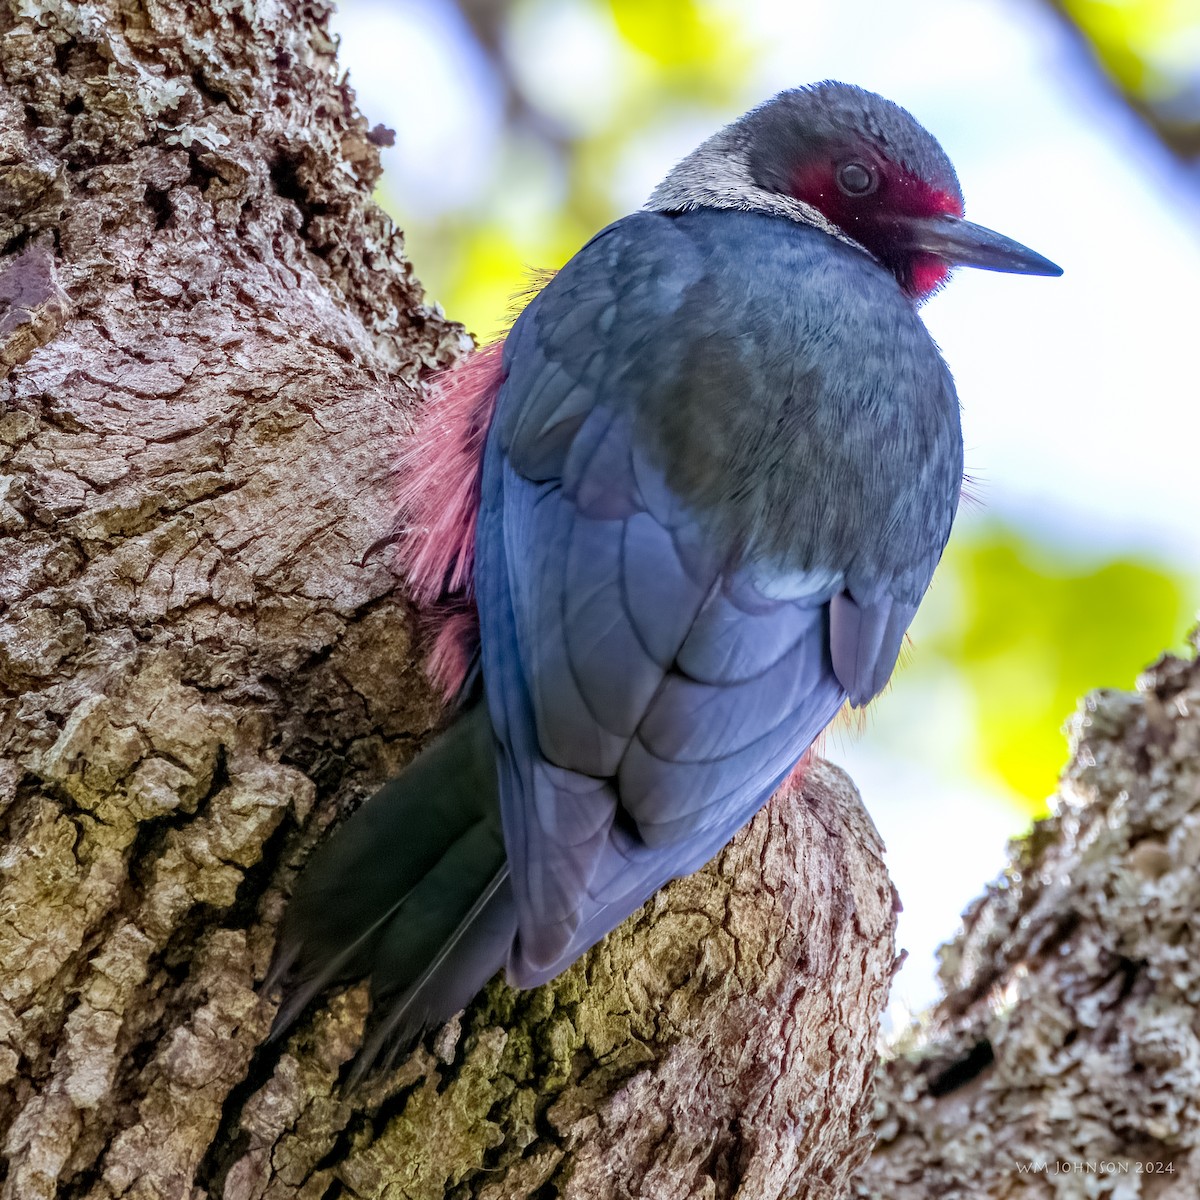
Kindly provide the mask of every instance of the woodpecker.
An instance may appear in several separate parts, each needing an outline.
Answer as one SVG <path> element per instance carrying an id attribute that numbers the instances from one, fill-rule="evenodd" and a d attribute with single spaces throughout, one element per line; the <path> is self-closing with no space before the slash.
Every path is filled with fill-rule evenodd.
<path id="1" fill-rule="evenodd" d="M 642 209 L 597 233 L 528 303 L 503 342 L 451 372 L 408 448 L 404 502 L 413 525 L 401 553 L 413 596 L 443 605 L 431 668 L 461 703 L 451 727 L 315 851 L 286 910 L 273 978 L 292 985 L 275 1023 L 281 1031 L 331 982 L 370 976 L 375 1017 L 363 1064 L 460 1010 L 501 966 L 519 989 L 551 980 L 670 880 L 700 868 L 759 810 L 846 702 L 862 707 L 883 689 L 949 536 L 961 489 L 963 452 L 956 388 L 917 311 L 956 265 L 1048 276 L 1061 269 L 1024 246 L 964 219 L 962 190 L 946 153 L 904 109 L 856 86 L 826 82 L 781 93 L 708 139 L 669 172 Z"/>

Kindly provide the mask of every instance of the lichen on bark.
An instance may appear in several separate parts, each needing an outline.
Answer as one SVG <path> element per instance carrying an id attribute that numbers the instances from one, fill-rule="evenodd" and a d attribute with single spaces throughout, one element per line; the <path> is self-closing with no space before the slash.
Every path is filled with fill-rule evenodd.
<path id="1" fill-rule="evenodd" d="M 965 912 L 963 932 L 942 951 L 941 979 L 946 995 L 914 1039 L 879 1067 L 875 1152 L 856 1182 L 857 1196 L 909 1200 L 928 1197 L 1109 1197 L 1120 1200 L 1194 1197 L 1200 1189 L 1200 961 L 1195 932 L 1200 893 L 1200 663 L 1167 656 L 1144 674 L 1135 693 L 1104 691 L 1089 695 L 1070 724 L 1072 753 L 1049 818 L 1013 846 L 1009 869 Z"/>

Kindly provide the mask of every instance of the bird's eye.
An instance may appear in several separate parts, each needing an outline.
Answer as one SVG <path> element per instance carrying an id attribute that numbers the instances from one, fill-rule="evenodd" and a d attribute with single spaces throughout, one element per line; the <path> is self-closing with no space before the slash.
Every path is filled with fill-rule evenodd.
<path id="1" fill-rule="evenodd" d="M 841 165 L 838 169 L 836 179 L 840 190 L 848 196 L 859 197 L 867 195 L 875 191 L 878 185 L 877 175 L 872 169 L 857 161 L 850 161 Z"/>

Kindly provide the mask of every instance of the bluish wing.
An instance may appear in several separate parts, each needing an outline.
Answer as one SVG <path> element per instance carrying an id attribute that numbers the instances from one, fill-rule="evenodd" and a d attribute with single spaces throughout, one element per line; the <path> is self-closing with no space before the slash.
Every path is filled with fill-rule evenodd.
<path id="1" fill-rule="evenodd" d="M 618 497 L 602 481 L 637 478 L 611 461 L 621 441 L 626 468 L 637 456 L 629 440 L 611 432 L 618 424 L 603 418 L 612 445 L 566 486 L 559 482 L 534 483 L 519 475 L 496 448 L 488 453 L 477 554 L 485 678 L 493 722 L 501 743 L 501 807 L 522 932 L 509 976 L 526 986 L 553 976 L 667 881 L 705 863 L 762 804 L 839 708 L 845 694 L 828 660 L 828 594 L 775 600 L 719 570 L 682 514 L 673 528 L 650 513 L 636 485 Z"/>
<path id="2" fill-rule="evenodd" d="M 704 421 L 784 397 L 778 419 L 794 438 L 822 411 L 821 376 L 795 366 L 798 345 L 759 346 L 745 328 L 728 338 L 701 252 L 664 217 L 631 217 L 592 241 L 528 308 L 505 343 L 506 377 L 487 444 L 476 549 L 476 581 L 485 687 L 499 745 L 502 815 L 521 929 L 509 976 L 525 987 L 553 976 L 667 881 L 705 863 L 762 804 L 850 694 L 860 702 L 889 674 L 908 618 L 926 584 L 889 591 L 890 574 L 856 562 L 853 584 L 837 565 L 839 536 L 817 482 L 785 475 L 788 490 L 816 504 L 814 514 L 801 513 L 792 566 L 745 553 L 736 536 L 762 509 L 777 524 L 779 491 L 759 489 L 754 474 L 741 501 L 751 520 L 723 524 L 704 509 L 704 497 L 724 487 L 721 429 L 700 429 L 696 443 L 708 460 L 670 463 L 657 454 L 642 414 L 697 402 Z M 737 414 L 744 453 L 772 455 L 777 441 L 755 449 L 763 430 Z M 848 543 L 861 550 L 872 513 L 850 505 Z M 819 296 L 812 302 L 814 338 L 823 338 L 829 310 Z M 825 542 L 803 543 L 809 525 Z M 685 504 L 675 479 L 695 495 Z"/>

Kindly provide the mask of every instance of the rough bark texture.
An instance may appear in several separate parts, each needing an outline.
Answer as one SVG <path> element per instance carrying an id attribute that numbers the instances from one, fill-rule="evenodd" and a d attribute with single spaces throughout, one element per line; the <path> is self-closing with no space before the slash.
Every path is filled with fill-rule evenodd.
<path id="1" fill-rule="evenodd" d="M 289 883 L 308 850 L 333 821 L 407 759 L 441 714 L 414 663 L 414 618 L 391 573 L 393 459 L 424 371 L 449 362 L 468 345 L 462 330 L 425 305 L 396 233 L 370 201 L 384 130 L 369 131 L 337 76 L 324 3 L 292 0 L 0 0 L 0 821 L 0 1129 L 4 1198 L 587 1196 L 836 1196 L 866 1149 L 873 1034 L 892 966 L 892 900 L 875 835 L 850 785 L 825 767 L 763 815 L 710 870 L 671 889 L 554 986 L 520 997 L 499 985 L 395 1072 L 348 1098 L 337 1084 L 362 1029 L 362 989 L 336 997 L 283 1046 L 261 1047 L 273 1006 L 258 994 Z"/>
<path id="2" fill-rule="evenodd" d="M 1195 1200 L 1200 1183 L 1200 932 L 1200 664 L 1167 657 L 1144 676 L 1136 693 L 1102 692 L 1089 697 L 1072 723 L 1073 751 L 1052 816 L 1014 846 L 1010 868 L 965 915 L 964 933 L 942 951 L 944 999 L 914 1044 L 881 1067 L 877 1088 L 877 1149 L 856 1182 L 856 1195 L 891 1200 L 1100 1197 Z"/>

